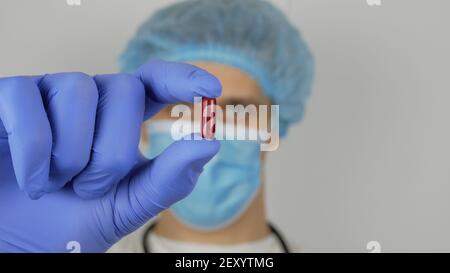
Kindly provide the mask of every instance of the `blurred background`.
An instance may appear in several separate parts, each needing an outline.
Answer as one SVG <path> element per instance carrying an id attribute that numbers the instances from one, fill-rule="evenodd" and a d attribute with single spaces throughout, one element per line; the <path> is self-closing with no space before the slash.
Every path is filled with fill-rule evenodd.
<path id="1" fill-rule="evenodd" d="M 304 122 L 290 130 L 288 137 L 281 145 L 278 151 L 270 153 L 268 158 L 267 191 L 269 217 L 285 234 L 289 243 L 299 246 L 305 252 L 368 252 L 366 246 L 369 241 L 379 241 L 383 252 L 450 252 L 450 86 L 449 73 L 450 51 L 449 16 L 450 0 L 381 0 L 381 6 L 371 6 L 364 0 L 275 0 L 275 4 L 280 7 L 301 30 L 316 58 L 317 68 L 315 85 Z M 118 72 L 117 58 L 138 25 L 156 9 L 174 2 L 167 0 L 81 0 L 81 6 L 71 6 L 64 0 L 29 1 L 25 0 L 2 0 L 0 6 L 0 77 L 22 74 L 39 74 L 66 71 L 81 71 L 92 74 Z"/>

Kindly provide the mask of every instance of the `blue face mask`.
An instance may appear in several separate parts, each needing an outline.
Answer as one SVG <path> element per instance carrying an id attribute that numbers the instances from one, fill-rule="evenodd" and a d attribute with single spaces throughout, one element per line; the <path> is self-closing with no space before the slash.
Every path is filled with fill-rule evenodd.
<path id="1" fill-rule="evenodd" d="M 171 210 L 178 219 L 194 228 L 202 230 L 212 230 L 219 229 L 231 223 L 235 220 L 244 212 L 255 196 L 260 186 L 260 144 L 258 141 L 224 140 L 221 143 L 221 148 L 218 154 L 205 166 L 194 190 L 188 197 L 172 206 Z M 149 135 L 150 147 L 145 155 L 151 159 L 159 154 L 174 141 L 172 138 L 168 121 L 157 121 L 149 124 L 148 131 Z"/>

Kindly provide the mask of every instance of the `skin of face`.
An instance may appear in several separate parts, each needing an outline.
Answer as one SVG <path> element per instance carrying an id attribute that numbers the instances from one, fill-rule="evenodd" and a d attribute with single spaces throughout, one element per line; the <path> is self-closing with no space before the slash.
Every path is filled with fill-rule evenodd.
<path id="1" fill-rule="evenodd" d="M 264 184 L 261 180 L 261 186 L 256 196 L 243 214 L 235 221 L 222 229 L 208 232 L 196 230 L 182 223 L 168 210 L 160 214 L 157 220 L 154 231 L 157 235 L 176 240 L 200 243 L 217 244 L 233 244 L 249 242 L 261 239 L 267 236 L 270 232 L 266 220 L 266 214 L 264 198 Z M 265 96 L 258 84 L 254 79 L 244 72 L 236 68 L 226 65 L 207 62 L 190 62 L 193 64 L 208 71 L 217 77 L 222 82 L 222 95 L 217 100 L 217 104 L 221 106 L 224 110 L 226 105 L 247 105 L 251 104 L 256 105 L 270 105 L 270 99 Z M 163 110 L 154 118 L 155 120 L 168 119 L 177 119 L 171 117 L 170 113 L 173 106 L 168 106 Z M 147 137 L 143 129 L 143 146 L 147 145 Z M 264 166 L 265 153 L 261 152 L 261 166 Z M 261 179 L 265 178 L 262 167 Z"/>

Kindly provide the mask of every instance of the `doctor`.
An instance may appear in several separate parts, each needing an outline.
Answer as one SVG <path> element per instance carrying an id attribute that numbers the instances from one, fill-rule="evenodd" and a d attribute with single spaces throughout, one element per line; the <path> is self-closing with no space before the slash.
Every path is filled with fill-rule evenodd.
<path id="1" fill-rule="evenodd" d="M 218 104 L 222 106 L 229 105 L 280 105 L 280 135 L 285 137 L 290 126 L 302 118 L 311 89 L 313 74 L 313 60 L 309 50 L 297 30 L 280 11 L 266 1 L 256 0 L 191 0 L 175 4 L 157 12 L 139 28 L 121 57 L 120 61 L 123 71 L 132 71 L 151 58 L 160 58 L 191 63 L 212 73 L 221 81 L 223 88 Z M 221 141 L 221 149 L 212 161 L 206 165 L 192 194 L 165 211 L 153 222 L 115 245 L 110 252 L 290 252 L 289 247 L 275 227 L 267 221 L 265 206 L 264 185 L 264 169 L 267 152 L 260 152 L 259 143 L 250 141 Z M 150 158 L 157 156 L 173 141 L 170 134 L 171 106 L 168 106 L 144 127 L 147 147 L 145 154 Z"/>

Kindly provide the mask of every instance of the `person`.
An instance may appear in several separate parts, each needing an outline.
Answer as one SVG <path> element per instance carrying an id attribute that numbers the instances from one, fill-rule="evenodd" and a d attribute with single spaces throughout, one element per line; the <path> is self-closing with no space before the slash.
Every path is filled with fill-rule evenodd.
<path id="1" fill-rule="evenodd" d="M 183 251 L 183 245 L 189 251 L 214 251 L 213 246 L 222 251 L 281 251 L 280 243 L 270 246 L 271 232 L 265 222 L 263 187 L 261 174 L 265 154 L 261 154 L 254 142 L 237 142 L 233 144 L 226 141 L 206 140 L 190 135 L 193 140 L 183 139 L 170 143 L 166 133 L 152 129 L 167 118 L 167 106 L 178 102 L 193 103 L 196 96 L 219 98 L 222 91 L 222 84 L 209 70 L 223 80 L 226 90 L 219 103 L 240 103 L 248 100 L 255 104 L 274 103 L 280 105 L 280 135 L 285 136 L 290 125 L 302 118 L 312 79 L 312 56 L 297 31 L 278 10 L 265 1 L 245 0 L 191 0 L 174 5 L 157 13 L 139 31 L 122 57 L 123 73 L 91 76 L 77 72 L 0 78 L 0 252 L 103 252 L 107 250 L 135 251 L 165 251 L 162 241 L 172 244 L 167 251 Z M 142 121 L 155 118 L 148 126 L 150 150 L 145 152 L 151 159 L 144 158 L 138 150 Z M 145 228 L 147 237 L 132 233 L 162 213 L 152 229 Z M 123 248 L 125 240 L 117 242 L 129 234 L 140 239 L 132 248 Z M 230 158 L 237 151 L 240 157 Z M 244 227 L 251 224 L 252 230 Z"/>
<path id="2" fill-rule="evenodd" d="M 209 71 L 221 81 L 223 90 L 217 101 L 223 108 L 227 105 L 279 105 L 279 127 L 281 137 L 285 137 L 290 126 L 302 118 L 313 80 L 313 58 L 309 49 L 298 31 L 278 9 L 268 2 L 260 0 L 189 0 L 169 6 L 155 13 L 139 28 L 120 58 L 121 67 L 123 72 L 133 71 L 149 59 L 158 58 L 174 61 L 188 62 Z M 221 149 L 212 161 L 206 165 L 196 187 L 190 195 L 159 215 L 157 219 L 113 246 L 109 252 L 290 252 L 289 245 L 266 217 L 264 177 L 267 152 L 261 152 L 257 144 L 247 141 L 233 141 L 221 140 Z M 169 130 L 173 124 L 172 106 L 168 106 L 144 127 L 144 152 L 150 158 L 157 156 L 173 141 Z"/>

